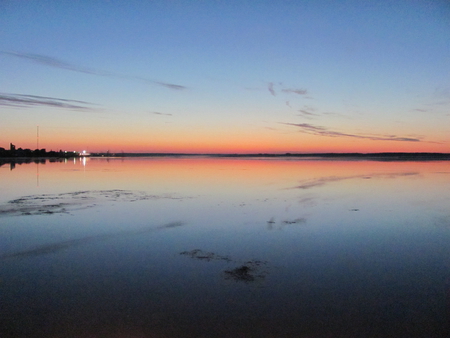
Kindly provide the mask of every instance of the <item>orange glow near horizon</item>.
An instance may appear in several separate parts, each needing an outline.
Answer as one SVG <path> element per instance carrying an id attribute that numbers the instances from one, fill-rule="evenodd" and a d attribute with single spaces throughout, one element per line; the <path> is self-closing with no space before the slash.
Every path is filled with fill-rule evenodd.
<path id="1" fill-rule="evenodd" d="M 412 145 L 406 144 L 399 145 L 398 142 L 382 145 L 375 145 L 368 147 L 357 145 L 323 144 L 302 146 L 294 145 L 271 145 L 249 146 L 245 145 L 231 146 L 223 145 L 219 146 L 209 145 L 162 145 L 158 147 L 153 146 L 135 145 L 94 144 L 84 145 L 69 142 L 61 144 L 57 142 L 39 145 L 41 149 L 60 151 L 58 150 L 75 151 L 86 150 L 90 152 L 105 152 L 118 153 L 122 152 L 129 153 L 176 153 L 223 154 L 244 154 L 267 153 L 283 154 L 284 153 L 367 153 L 390 152 L 433 152 L 446 153 L 450 152 L 449 147 L 442 146 L 438 147 L 427 144 Z M 28 148 L 33 150 L 37 147 L 26 143 L 12 143 L 24 149 Z M 5 144 L 2 148 L 9 149 L 9 144 Z"/>
<path id="2" fill-rule="evenodd" d="M 134 135 L 118 135 L 112 138 L 110 133 L 106 134 L 100 132 L 94 135 L 86 135 L 82 137 L 83 141 L 74 134 L 63 135 L 59 131 L 48 135 L 41 133 L 39 147 L 48 150 L 57 150 L 77 151 L 86 150 L 90 152 L 137 153 L 202 153 L 206 154 L 221 153 L 235 153 L 239 154 L 252 153 L 342 153 L 357 152 L 361 153 L 384 152 L 450 152 L 450 147 L 446 144 L 423 142 L 377 141 L 365 139 L 346 137 L 325 137 L 296 133 L 284 134 L 253 132 L 246 133 L 242 132 L 228 134 L 224 131 L 210 132 L 199 134 L 194 132 L 177 134 L 171 133 L 163 134 L 162 132 L 143 137 L 141 132 Z M 16 147 L 36 149 L 36 140 L 22 137 L 11 141 L 3 140 L 2 147 L 9 149 L 9 142 L 14 143 Z"/>
<path id="3" fill-rule="evenodd" d="M 40 147 L 49 150 L 76 150 L 78 151 L 86 149 L 91 152 L 104 152 L 108 151 L 116 153 L 122 152 L 131 153 L 202 153 L 207 154 L 224 153 L 235 153 L 239 154 L 252 153 L 348 153 L 356 152 L 359 153 L 392 152 L 450 152 L 449 146 L 421 143 L 403 143 L 390 141 L 392 142 L 379 142 L 375 144 L 330 143 L 326 142 L 305 144 L 255 144 L 239 143 L 235 145 L 231 144 L 204 144 L 191 142 L 154 145 L 128 144 L 118 144 L 98 143 L 80 145 L 74 142 L 65 143 L 61 147 L 58 142 L 53 142 L 46 145 L 44 144 Z M 30 149 L 35 149 L 31 145 Z"/>

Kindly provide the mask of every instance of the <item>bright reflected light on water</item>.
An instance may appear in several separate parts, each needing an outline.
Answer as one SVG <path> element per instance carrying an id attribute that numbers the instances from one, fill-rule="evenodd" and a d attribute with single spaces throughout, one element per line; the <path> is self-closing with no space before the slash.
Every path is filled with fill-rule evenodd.
<path id="1" fill-rule="evenodd" d="M 84 158 L 70 161 L 4 165 L 0 167 L 0 263 L 1 337 L 240 337 L 441 337 L 448 331 L 450 282 L 450 162 L 396 162 L 266 159 L 172 158 Z"/>

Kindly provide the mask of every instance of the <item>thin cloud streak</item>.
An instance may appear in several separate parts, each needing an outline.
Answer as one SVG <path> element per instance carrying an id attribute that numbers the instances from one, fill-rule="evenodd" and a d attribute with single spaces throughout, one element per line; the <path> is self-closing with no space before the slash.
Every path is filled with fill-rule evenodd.
<path id="1" fill-rule="evenodd" d="M 297 127 L 301 130 L 299 131 L 304 133 L 322 136 L 333 137 L 349 137 L 363 139 L 367 139 L 377 141 L 389 141 L 412 142 L 423 142 L 417 138 L 403 137 L 399 137 L 395 135 L 379 136 L 375 136 L 355 134 L 351 134 L 334 131 L 329 130 L 326 128 L 321 126 L 317 126 L 306 123 L 294 124 L 296 123 L 281 123 L 283 124 Z"/>
<path id="2" fill-rule="evenodd" d="M 274 85 L 271 81 L 269 84 L 268 82 L 268 89 L 271 94 L 271 95 L 276 96 L 276 93 L 274 89 Z"/>
<path id="3" fill-rule="evenodd" d="M 55 58 L 43 55 L 28 53 L 10 52 L 4 51 L 0 51 L 0 54 L 8 55 L 14 57 L 20 58 L 44 65 L 56 68 L 64 69 L 81 73 L 106 77 L 110 77 L 127 80 L 144 82 L 144 83 L 156 85 L 168 88 L 174 90 L 183 90 L 188 88 L 181 85 L 157 81 L 141 77 L 121 74 L 112 72 L 78 66 L 59 60 Z"/>
<path id="4" fill-rule="evenodd" d="M 313 113 L 303 109 L 301 109 L 297 111 L 299 112 L 303 115 L 314 116 L 318 116 L 318 114 Z"/>
<path id="5" fill-rule="evenodd" d="M 295 94 L 303 96 L 308 94 L 308 92 L 306 89 L 288 88 L 281 88 L 281 92 L 289 94 Z M 267 87 L 272 96 L 276 96 L 277 94 L 274 88 L 274 84 L 275 85 L 273 82 L 269 82 L 267 85 Z M 279 84 L 282 86 L 282 83 Z"/>
<path id="6" fill-rule="evenodd" d="M 187 87 L 180 85 L 168 83 L 162 82 L 154 82 L 155 84 L 171 89 L 178 90 L 182 90 L 187 89 Z"/>
<path id="7" fill-rule="evenodd" d="M 0 106 L 21 107 L 30 107 L 41 106 L 59 108 L 73 109 L 80 110 L 94 110 L 94 108 L 89 107 L 85 105 L 93 105 L 92 103 L 81 101 L 65 99 L 32 95 L 12 94 L 0 93 Z"/>
<path id="8" fill-rule="evenodd" d="M 173 114 L 168 113 L 154 112 L 149 112 L 152 114 L 158 115 L 169 116 L 173 116 Z"/>
<path id="9" fill-rule="evenodd" d="M 315 108 L 305 105 L 304 104 L 303 109 L 298 109 L 297 111 L 301 114 L 297 114 L 297 116 L 300 116 L 307 119 L 314 119 L 314 117 L 317 117 L 321 115 L 317 113 L 313 113 L 317 110 Z"/>
<path id="10" fill-rule="evenodd" d="M 300 95 L 306 95 L 308 93 L 306 89 L 293 89 L 287 88 L 289 89 L 283 89 L 280 91 L 287 93 L 292 93 Z"/>

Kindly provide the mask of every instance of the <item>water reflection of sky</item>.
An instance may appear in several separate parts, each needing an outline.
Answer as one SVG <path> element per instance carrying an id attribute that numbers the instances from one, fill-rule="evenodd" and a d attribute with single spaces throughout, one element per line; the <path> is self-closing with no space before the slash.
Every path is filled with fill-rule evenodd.
<path id="1" fill-rule="evenodd" d="M 219 337 L 336 336 L 350 337 L 371 336 L 438 336 L 447 330 L 450 261 L 449 162 L 294 161 L 255 159 L 91 159 L 84 162 L 23 164 L 10 171 L 2 170 L 0 205 L 0 265 L 1 315 L 5 323 L 0 332 L 4 337 L 103 337 L 158 337 L 215 336 Z"/>

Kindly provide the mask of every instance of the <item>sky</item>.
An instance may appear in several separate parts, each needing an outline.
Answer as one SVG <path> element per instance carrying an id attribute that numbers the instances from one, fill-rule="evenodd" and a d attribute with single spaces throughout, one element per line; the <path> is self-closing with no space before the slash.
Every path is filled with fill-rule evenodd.
<path id="1" fill-rule="evenodd" d="M 450 152 L 450 2 L 442 0 L 343 1 L 212 1 L 34 1 L 0 0 L 0 147 L 9 148 L 10 142 L 21 148 L 56 150 L 131 152 L 238 153 L 385 152 Z"/>

